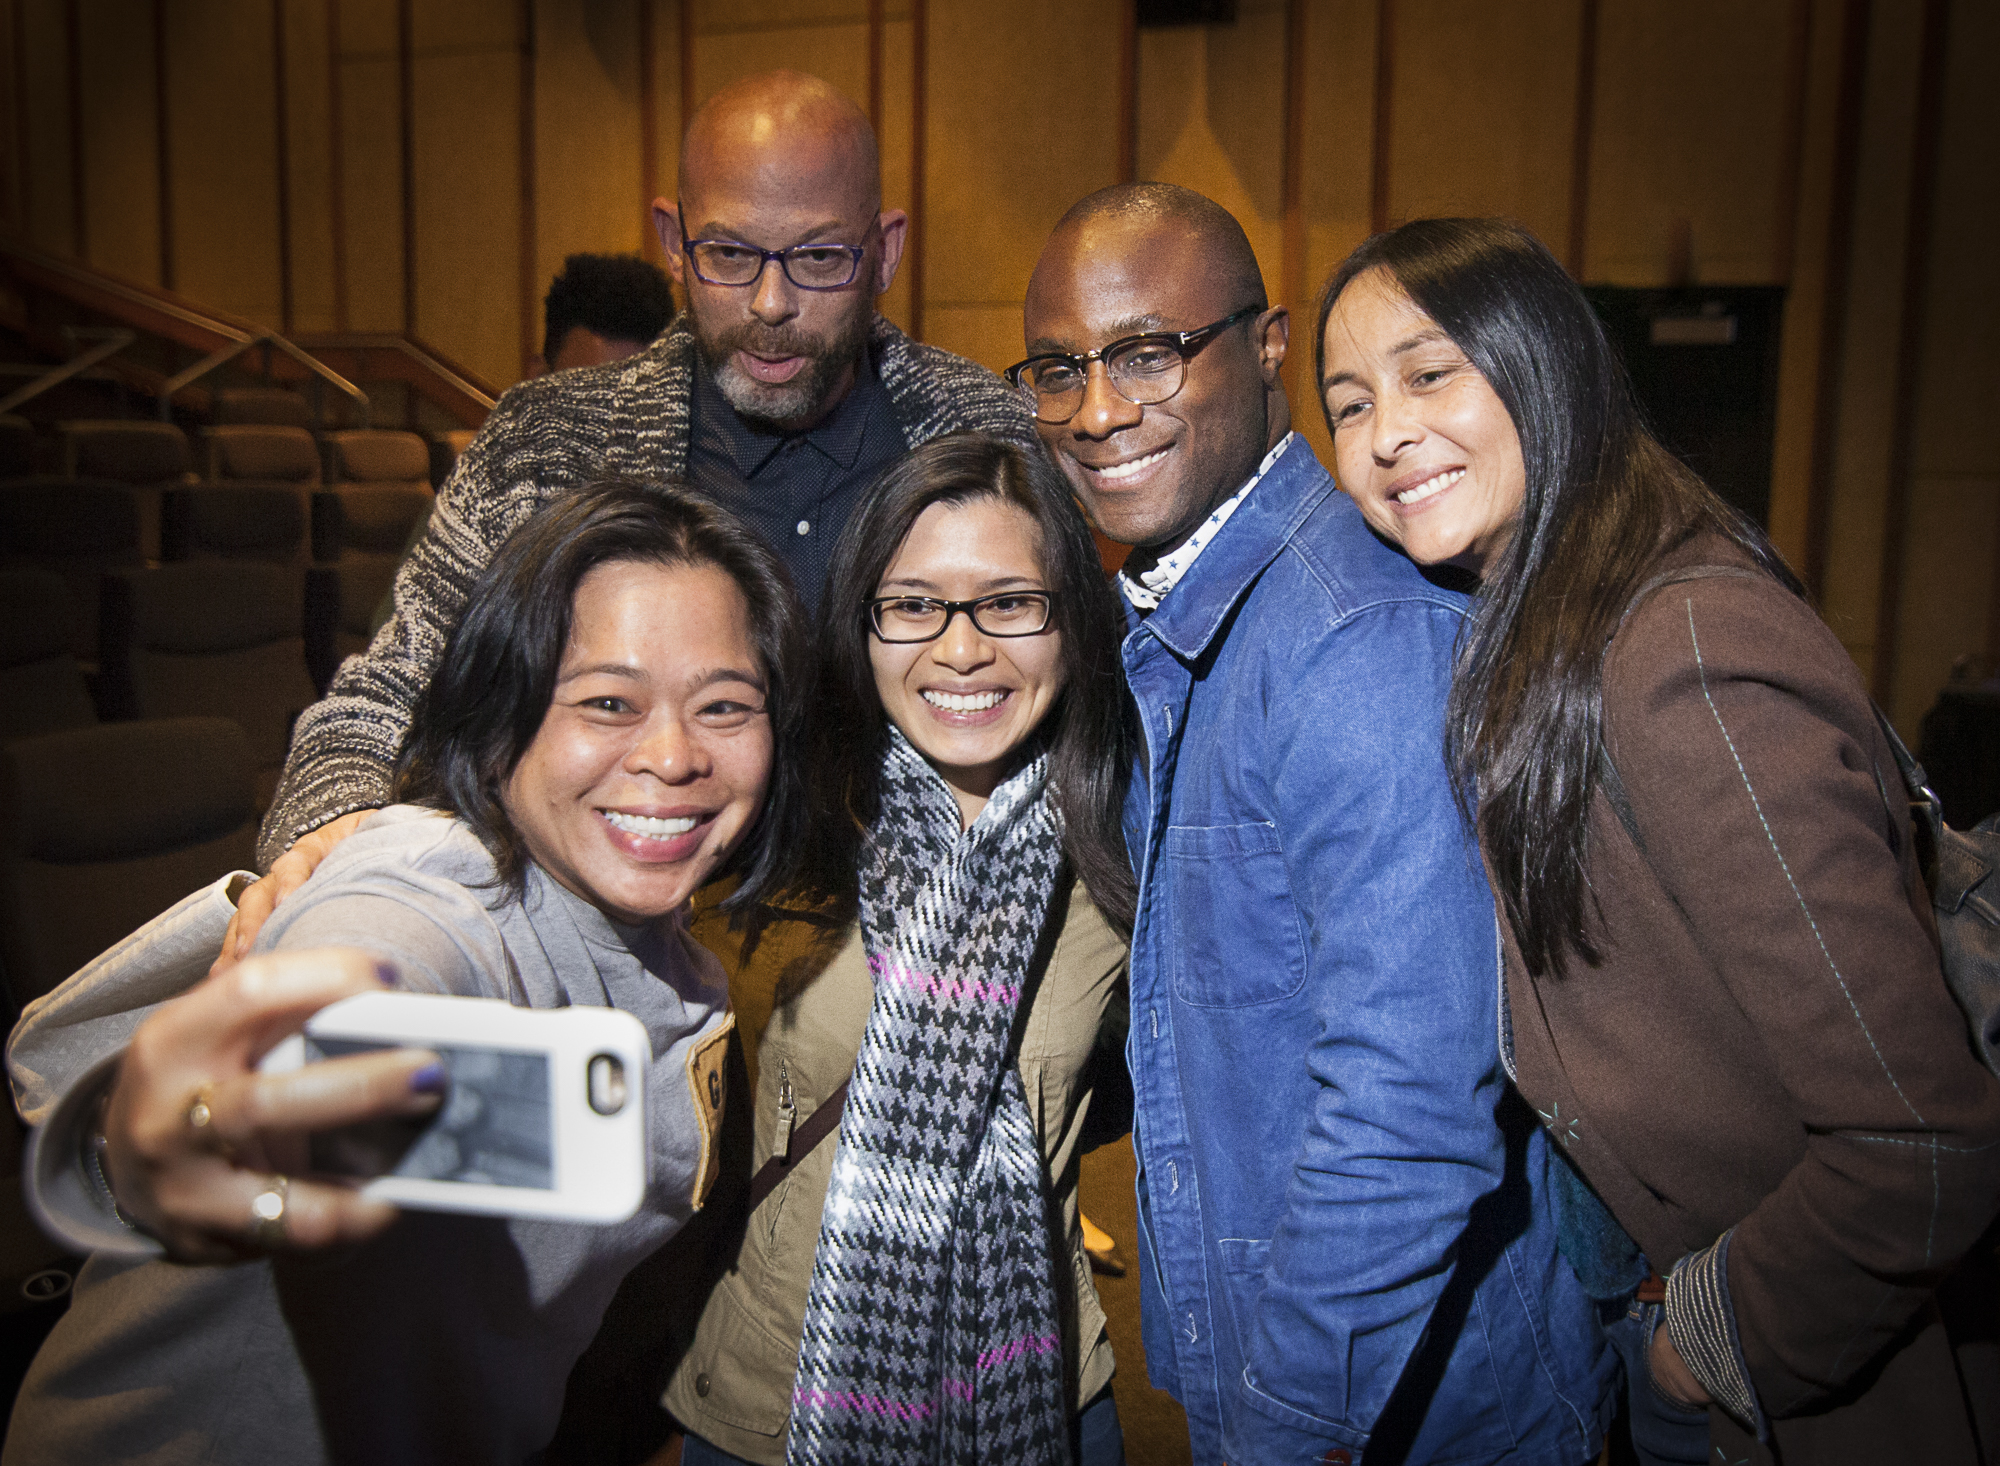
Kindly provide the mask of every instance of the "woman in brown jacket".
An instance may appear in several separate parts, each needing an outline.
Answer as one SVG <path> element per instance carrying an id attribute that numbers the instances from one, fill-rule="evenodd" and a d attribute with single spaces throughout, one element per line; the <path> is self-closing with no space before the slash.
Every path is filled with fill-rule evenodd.
<path id="1" fill-rule="evenodd" d="M 1476 579 L 1481 591 L 1448 711 L 1447 747 L 1504 915 L 1503 1047 L 1519 1087 L 1665 1286 L 1612 1327 L 1633 1336 L 1626 1357 L 1660 1403 L 1706 1412 L 1709 1452 L 1638 1442 L 1652 1460 L 1974 1463 L 2000 1459 L 2000 1305 L 1990 1227 L 2000 1206 L 2000 1083 L 1978 1063 L 1943 979 L 1897 768 L 1854 667 L 1767 541 L 1649 436 L 1588 302 L 1526 230 L 1492 220 L 1422 220 L 1366 242 L 1331 278 L 1321 304 L 1318 374 L 1342 485 L 1382 534 L 1421 563 Z M 1653 1429 L 1689 1417 L 1653 1409 Z"/>

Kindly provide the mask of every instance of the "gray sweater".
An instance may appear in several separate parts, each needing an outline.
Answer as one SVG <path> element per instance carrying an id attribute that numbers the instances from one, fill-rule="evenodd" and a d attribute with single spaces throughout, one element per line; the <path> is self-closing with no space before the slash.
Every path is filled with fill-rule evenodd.
<path id="1" fill-rule="evenodd" d="M 264 928 L 259 950 L 354 946 L 394 959 L 410 989 L 509 999 L 522 1006 L 611 1005 L 632 1013 L 648 1028 L 655 1056 L 646 1091 L 651 1187 L 639 1214 L 607 1227 L 408 1212 L 381 1238 L 356 1248 L 228 1266 L 182 1266 L 142 1255 L 93 1254 L 79 1278 L 72 1306 L 37 1357 L 14 1409 L 4 1466 L 83 1463 L 523 1462 L 553 1435 L 570 1367 L 591 1339 L 619 1281 L 688 1219 L 704 1141 L 720 1117 L 697 1113 L 689 1067 L 728 1024 L 726 983 L 717 961 L 689 938 L 679 917 L 644 929 L 621 928 L 531 866 L 525 901 L 499 903 L 490 857 L 464 824 L 438 813 L 396 806 L 340 846 Z M 138 991 L 139 1012 L 120 1010 L 119 981 L 139 990 L 146 977 L 111 960 L 86 969 L 29 1011 L 8 1047 L 18 1100 L 69 1157 L 107 1065 L 158 990 Z M 116 1229 L 110 1218 L 84 1214 L 91 1191 L 56 1178 L 36 1198 L 68 1231 L 101 1236 Z"/>
<path id="2" fill-rule="evenodd" d="M 265 869 L 301 835 L 342 814 L 389 803 L 391 771 L 416 699 L 426 685 L 473 584 L 506 536 L 543 505 L 602 476 L 625 476 L 648 482 L 681 480 L 687 468 L 696 348 L 684 313 L 651 348 L 621 362 L 542 377 L 516 386 L 503 397 L 444 485 L 429 524 L 396 579 L 395 612 L 366 653 L 343 664 L 324 699 L 303 712 L 296 725 L 284 774 L 261 831 L 257 860 Z M 1021 396 L 977 364 L 913 341 L 878 316 L 869 349 L 906 445 L 914 446 L 954 429 L 977 429 L 1039 451 L 1032 420 Z"/>

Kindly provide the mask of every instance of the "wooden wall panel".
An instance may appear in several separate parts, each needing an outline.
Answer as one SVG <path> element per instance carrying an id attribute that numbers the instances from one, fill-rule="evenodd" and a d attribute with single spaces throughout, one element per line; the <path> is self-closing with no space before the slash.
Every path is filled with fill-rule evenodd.
<path id="1" fill-rule="evenodd" d="M 1524 224 L 1561 256 L 1570 230 L 1571 178 L 1563 164 L 1573 148 L 1581 0 L 1516 0 L 1502 7 L 1485 0 L 1397 0 L 1391 127 L 1389 210 L 1392 221 L 1434 215 L 1507 215 Z"/>
<path id="2" fill-rule="evenodd" d="M 2000 476 L 2000 438 L 1995 432 L 1996 382 L 2000 382 L 2000 289 L 1996 289 L 1996 239 L 2000 239 L 2000 94 L 1991 81 L 1993 60 L 2000 55 L 2000 7 L 1978 0 L 1958 0 L 1951 8 L 1948 65 L 1926 324 L 1926 349 L 1921 365 L 1916 467 L 1920 476 Z"/>
<path id="3" fill-rule="evenodd" d="M 1692 264 L 1696 278 L 1709 284 L 1766 282 L 1779 233 L 1787 119 L 1783 64 L 1789 34 L 1787 5 L 1778 0 L 1601 0 L 1594 134 L 1591 143 L 1590 208 L 1585 274 L 1590 280 L 1639 285 L 1665 283 L 1672 272 L 1681 221 L 1692 230 Z"/>
<path id="4" fill-rule="evenodd" d="M 1282 176 L 1285 119 L 1283 109 L 1284 5 L 1278 0 L 1243 0 L 1235 25 L 1145 29 L 1139 34 L 1137 176 L 1192 188 L 1222 204 L 1242 223 L 1259 260 L 1269 298 L 1279 301 L 1285 293 L 1281 275 L 1283 215 Z"/>
<path id="5" fill-rule="evenodd" d="M 542 292 L 570 253 L 631 253 L 643 249 L 655 181 L 641 179 L 642 126 L 639 45 L 641 0 L 605 0 L 583 7 L 561 0 L 535 0 L 535 281 Z M 537 319 L 531 333 L 538 344 L 542 332 Z"/>
<path id="6" fill-rule="evenodd" d="M 167 7 L 169 165 L 173 195 L 169 208 L 176 289 L 232 312 L 275 323 L 279 317 L 278 194 L 271 11 L 268 0 L 175 0 Z"/>
<path id="7" fill-rule="evenodd" d="M 1845 361 L 1837 388 L 1840 418 L 1830 529 L 1830 550 L 1822 601 L 1823 612 L 1866 676 L 1871 678 L 1884 511 L 1889 489 L 1889 410 L 1900 329 L 1911 146 L 1913 141 L 1921 32 L 1919 0 L 1876 0 L 1866 84 L 1867 126 L 1860 159 L 1851 287 L 1847 302 Z"/>
<path id="8" fill-rule="evenodd" d="M 84 188 L 92 264 L 126 278 L 148 284 L 160 284 L 160 206 L 153 0 L 81 0 L 78 33 L 82 46 L 77 71 L 83 90 Z"/>
<path id="9" fill-rule="evenodd" d="M 925 253 L 925 338 L 997 369 L 1020 357 L 1020 306 L 1033 265 L 1053 225 L 1075 200 L 1116 180 L 1118 126 L 1115 73 L 1108 65 L 1121 37 L 1120 0 L 1022 0 L 1002 14 L 972 0 L 930 0 L 925 209 L 913 243 Z"/>
<path id="10" fill-rule="evenodd" d="M 1308 5 L 1302 126 L 1303 168 L 1301 202 L 1305 220 L 1304 294 L 1291 303 L 1294 318 L 1289 353 L 1293 368 L 1292 412 L 1294 428 L 1304 434 L 1329 470 L 1333 459 L 1312 373 L 1314 299 L 1327 276 L 1370 233 L 1371 161 L 1374 120 L 1373 93 L 1378 0 L 1317 0 Z"/>
<path id="11" fill-rule="evenodd" d="M 695 0 L 640 0 L 650 8 L 650 23 L 654 50 L 652 114 L 650 119 L 654 154 L 654 175 L 644 180 L 643 189 L 649 208 L 652 197 L 673 197 L 676 192 L 682 108 L 680 26 L 682 8 Z M 662 260 L 660 249 L 652 236 L 649 216 L 645 246 L 649 259 Z"/>
<path id="12" fill-rule="evenodd" d="M 1938 178 L 1914 441 L 1908 534 L 1903 562 L 1901 617 L 1891 712 L 1911 732 L 1961 657 L 1990 668 L 2000 642 L 1992 616 L 2000 558 L 2000 440 L 1993 427 L 2000 371 L 2000 290 L 1995 289 L 1990 241 L 2000 229 L 2000 171 L 1994 165 L 1994 140 L 2000 137 L 2000 102 L 1988 80 L 1990 58 L 2000 54 L 2000 16 L 1991 5 L 1962 0 L 1952 6 Z"/>
<path id="13" fill-rule="evenodd" d="M 806 71 L 832 84 L 865 110 L 869 98 L 866 12 L 860 19 L 816 24 L 793 23 L 753 30 L 736 23 L 717 28 L 704 27 L 698 18 L 695 66 L 697 105 L 724 87 L 747 76 L 782 68 Z"/>
<path id="14" fill-rule="evenodd" d="M 22 39 L 19 109 L 24 135 L 23 193 L 28 240 L 37 247 L 61 254 L 81 254 L 73 205 L 75 171 L 79 165 L 72 144 L 71 72 L 64 0 L 18 0 L 18 32 Z"/>
<path id="15" fill-rule="evenodd" d="M 512 23 L 516 9 L 498 5 L 471 12 L 445 12 L 417 30 L 414 64 L 416 256 L 417 336 L 497 386 L 518 380 L 527 365 L 522 359 L 519 37 Z M 463 30 L 444 29 L 446 19 L 463 22 Z"/>
<path id="16" fill-rule="evenodd" d="M 882 164 L 884 207 L 908 210 L 915 199 L 912 185 L 914 88 L 912 75 L 914 28 L 904 5 L 901 18 L 885 19 L 882 46 L 882 116 L 876 128 Z M 878 311 L 907 331 L 911 325 L 911 272 L 900 270 L 889 291 L 878 299 Z"/>
<path id="17" fill-rule="evenodd" d="M 326 0 L 283 0 L 286 76 L 289 230 L 294 329 L 301 332 L 328 331 L 336 327 L 332 129 L 329 38 Z"/>
<path id="18" fill-rule="evenodd" d="M 398 70 L 398 32 L 395 0 L 338 0 L 341 54 L 339 58 L 340 140 L 348 328 L 361 331 L 404 330 L 404 198 L 401 155 L 401 109 Z"/>
<path id="19" fill-rule="evenodd" d="M 1796 571 L 1807 571 L 1810 503 L 1815 471 L 1814 453 L 1822 402 L 1820 367 L 1826 323 L 1821 305 L 1827 299 L 1831 224 L 1835 193 L 1833 170 L 1837 150 L 1843 55 L 1847 43 L 1842 0 L 1812 0 L 1807 45 L 1800 188 L 1794 225 L 1781 349 L 1769 527 L 1774 542 Z"/>

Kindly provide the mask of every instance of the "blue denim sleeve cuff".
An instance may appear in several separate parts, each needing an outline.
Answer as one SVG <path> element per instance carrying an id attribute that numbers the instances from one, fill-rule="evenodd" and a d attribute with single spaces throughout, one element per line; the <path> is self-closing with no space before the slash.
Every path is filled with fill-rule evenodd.
<path id="1" fill-rule="evenodd" d="M 1760 1440 L 1768 1440 L 1768 1423 L 1758 1404 L 1743 1357 L 1727 1283 L 1727 1255 L 1732 1233 L 1726 1232 L 1706 1249 L 1686 1255 L 1675 1265 L 1667 1282 L 1666 1321 L 1671 1341 L 1685 1363 L 1717 1404 L 1740 1422 L 1754 1430 Z"/>

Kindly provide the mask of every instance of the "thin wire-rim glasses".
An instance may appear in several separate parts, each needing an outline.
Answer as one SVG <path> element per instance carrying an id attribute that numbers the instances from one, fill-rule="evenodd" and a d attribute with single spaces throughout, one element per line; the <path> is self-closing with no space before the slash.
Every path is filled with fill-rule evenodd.
<path id="1" fill-rule="evenodd" d="M 1047 353 L 1028 358 L 1006 369 L 1005 377 L 1031 400 L 1037 420 L 1052 425 L 1068 422 L 1081 407 L 1087 391 L 1089 363 L 1102 360 L 1112 388 L 1133 405 L 1156 405 L 1171 399 L 1185 385 L 1187 362 L 1225 330 L 1264 311 L 1264 306 L 1248 306 L 1202 328 L 1181 332 L 1145 333 L 1122 338 L 1085 354 Z M 1044 374 L 1053 375 L 1054 382 L 1044 385 Z"/>
<path id="2" fill-rule="evenodd" d="M 1023 637 L 1046 631 L 1052 618 L 1052 594 L 1046 591 L 1015 590 L 959 601 L 916 595 L 898 595 L 873 598 L 866 603 L 871 630 L 883 643 L 900 645 L 930 642 L 943 637 L 956 613 L 964 612 L 978 631 L 997 638 Z M 893 618 L 885 628 L 885 611 L 897 607 L 922 607 L 926 613 L 923 624 L 936 617 L 936 628 L 920 634 L 908 634 L 917 628 L 906 620 L 900 624 Z M 1017 610 L 1010 614 L 991 609 L 1003 603 L 1016 603 Z"/>

